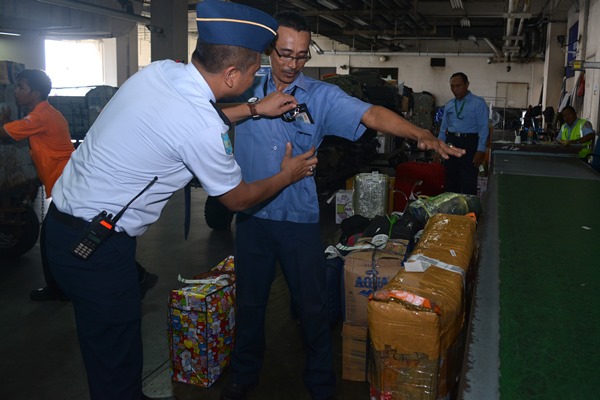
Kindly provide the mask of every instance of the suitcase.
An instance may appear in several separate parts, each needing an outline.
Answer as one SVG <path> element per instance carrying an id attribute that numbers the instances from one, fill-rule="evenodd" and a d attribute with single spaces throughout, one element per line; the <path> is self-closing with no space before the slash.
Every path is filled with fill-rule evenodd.
<path id="1" fill-rule="evenodd" d="M 430 196 L 434 196 L 444 192 L 446 174 L 445 169 L 442 163 L 436 162 L 427 163 L 423 162 L 411 162 L 413 161 L 400 164 L 396 167 L 396 171 L 394 189 L 394 211 L 398 211 L 403 212 L 406 208 L 408 201 L 411 197 L 411 193 Z"/>

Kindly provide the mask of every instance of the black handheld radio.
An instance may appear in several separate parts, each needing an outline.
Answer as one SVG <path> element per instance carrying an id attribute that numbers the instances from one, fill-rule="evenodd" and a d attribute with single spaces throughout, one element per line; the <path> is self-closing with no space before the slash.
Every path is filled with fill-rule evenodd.
<path id="1" fill-rule="evenodd" d="M 93 218 L 89 225 L 80 239 L 76 242 L 71 251 L 76 256 L 81 259 L 86 260 L 96 251 L 98 247 L 106 241 L 114 231 L 116 223 L 121 217 L 125 211 L 132 203 L 155 183 L 159 179 L 155 176 L 151 182 L 126 205 L 121 209 L 117 215 L 113 218 L 112 214 L 108 214 L 105 210 L 101 212 Z"/>

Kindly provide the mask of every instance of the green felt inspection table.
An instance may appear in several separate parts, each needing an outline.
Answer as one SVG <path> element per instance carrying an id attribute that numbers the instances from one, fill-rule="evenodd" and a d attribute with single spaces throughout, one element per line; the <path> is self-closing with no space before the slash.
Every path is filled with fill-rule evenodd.
<path id="1" fill-rule="evenodd" d="M 488 231 L 483 237 L 478 281 L 467 352 L 465 380 L 461 397 L 465 399 L 585 399 L 600 398 L 600 347 L 598 343 L 600 339 L 600 175 L 573 155 L 557 154 L 552 155 L 507 151 L 493 152 L 493 168 L 483 223 Z"/>

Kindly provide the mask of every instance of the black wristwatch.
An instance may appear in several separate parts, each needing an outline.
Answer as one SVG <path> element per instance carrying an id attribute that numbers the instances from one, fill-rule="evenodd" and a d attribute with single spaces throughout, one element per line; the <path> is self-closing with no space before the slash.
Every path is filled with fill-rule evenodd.
<path id="1" fill-rule="evenodd" d="M 249 108 L 253 119 L 261 118 L 257 111 L 256 109 L 256 105 L 260 102 L 260 99 L 256 97 L 251 97 L 247 102 L 247 104 Z"/>

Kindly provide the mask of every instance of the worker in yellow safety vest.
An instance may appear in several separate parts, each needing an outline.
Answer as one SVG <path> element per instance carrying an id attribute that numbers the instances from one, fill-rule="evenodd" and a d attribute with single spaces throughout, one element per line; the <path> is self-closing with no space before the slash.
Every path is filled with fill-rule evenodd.
<path id="1" fill-rule="evenodd" d="M 584 144 L 584 145 L 577 155 L 581 158 L 585 158 L 591 154 L 593 142 L 595 137 L 595 133 L 591 123 L 585 119 L 581 118 L 578 118 L 575 109 L 571 106 L 566 106 L 561 112 L 564 122 L 555 140 L 561 144 L 567 146 L 573 144 Z"/>

